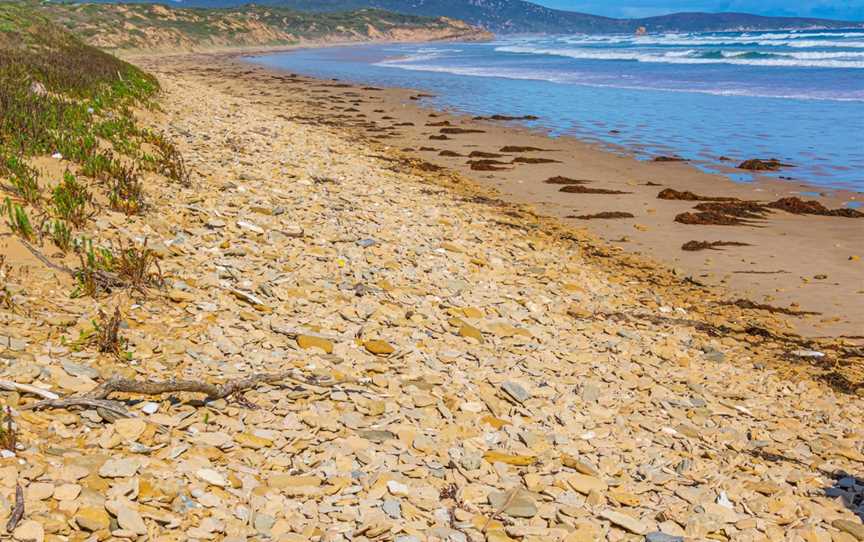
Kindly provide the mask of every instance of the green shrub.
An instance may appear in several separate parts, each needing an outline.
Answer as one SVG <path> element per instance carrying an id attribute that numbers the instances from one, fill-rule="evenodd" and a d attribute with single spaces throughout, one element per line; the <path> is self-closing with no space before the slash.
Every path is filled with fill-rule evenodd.
<path id="1" fill-rule="evenodd" d="M 32 240 L 34 236 L 34 230 L 25 209 L 20 204 L 13 202 L 8 196 L 4 203 L 5 210 L 7 217 L 7 224 L 12 230 L 12 231 L 26 240 Z"/>
<path id="2" fill-rule="evenodd" d="M 67 223 L 62 220 L 54 220 L 47 223 L 47 235 L 54 245 L 64 253 L 68 252 L 73 248 L 74 240 L 71 231 L 68 226 Z"/>
<path id="3" fill-rule="evenodd" d="M 93 214 L 87 209 L 92 206 L 92 196 L 85 186 L 77 181 L 74 175 L 66 171 L 62 182 L 52 192 L 52 210 L 55 217 L 71 223 L 77 227 L 82 227 Z"/>

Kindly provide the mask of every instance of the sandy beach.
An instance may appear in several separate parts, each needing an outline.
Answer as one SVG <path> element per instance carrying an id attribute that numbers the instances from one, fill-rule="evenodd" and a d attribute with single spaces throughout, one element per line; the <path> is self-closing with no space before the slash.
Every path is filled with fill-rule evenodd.
<path id="1" fill-rule="evenodd" d="M 80 279 L 47 242 L 31 250 L 9 231 L 0 238 L 6 296 L 0 318 L 3 395 L 16 440 L 0 460 L 0 521 L 14 522 L 14 540 L 257 541 L 469 541 L 473 542 L 778 541 L 854 542 L 861 539 L 864 356 L 852 339 L 800 337 L 800 319 L 743 303 L 726 288 L 624 248 L 664 227 L 669 215 L 691 203 L 656 201 L 650 181 L 716 195 L 721 190 L 684 182 L 691 170 L 679 164 L 647 164 L 495 124 L 475 124 L 412 107 L 401 91 L 370 90 L 274 73 L 218 57 L 137 59 L 161 81 L 156 107 L 135 110 L 139 123 L 175 143 L 190 174 L 187 183 L 151 170 L 144 179 L 146 211 L 131 215 L 105 207 L 78 232 L 111 247 L 146 247 L 150 263 L 136 289 L 121 282 L 90 295 L 70 296 Z M 514 152 L 507 157 L 544 157 L 561 162 L 519 165 L 517 171 L 478 173 L 464 169 L 465 157 L 449 158 L 420 145 L 465 154 L 536 142 L 543 152 Z M 576 221 L 562 220 L 571 208 L 581 213 L 632 208 L 639 217 L 604 234 L 634 239 L 617 247 Z M 628 191 L 632 197 L 596 194 L 599 202 L 560 203 L 561 194 L 534 180 L 562 174 L 591 183 L 563 185 Z M 712 238 L 730 240 L 788 226 L 772 215 L 769 228 L 729 228 Z M 817 225 L 846 224 L 841 218 L 789 217 L 788 228 Z M 47 171 L 75 167 L 60 155 L 38 158 Z M 484 129 L 437 141 L 441 128 Z M 758 262 L 743 269 L 773 270 L 782 264 Z M 669 242 L 709 236 L 706 230 Z M 532 202 L 547 198 L 567 209 Z"/>
<path id="2" fill-rule="evenodd" d="M 465 175 L 496 191 L 506 201 L 530 205 L 539 213 L 592 232 L 618 249 L 657 261 L 697 284 L 722 286 L 731 302 L 743 300 L 797 314 L 787 319 L 793 331 L 810 337 L 828 336 L 861 339 L 864 326 L 864 272 L 861 261 L 860 239 L 864 228 L 864 219 L 805 215 L 776 211 L 738 226 L 677 224 L 675 216 L 691 211 L 701 202 L 658 199 L 660 191 L 670 189 L 712 198 L 734 198 L 765 203 L 791 197 L 817 201 L 831 209 L 863 198 L 859 192 L 831 191 L 813 198 L 814 187 L 794 181 L 779 181 L 764 176 L 751 183 L 737 183 L 724 176 L 704 173 L 686 163 L 645 161 L 623 152 L 565 137 L 555 138 L 502 121 L 478 120 L 468 116 L 436 111 L 418 105 L 418 92 L 410 89 L 383 89 L 315 80 L 301 76 L 271 77 L 261 68 L 244 63 L 237 55 L 181 59 L 183 69 L 208 61 L 233 74 L 211 82 L 228 93 L 248 95 L 247 80 L 254 80 L 256 100 L 278 108 L 290 119 L 314 125 L 336 125 L 362 139 Z M 733 243 L 696 251 L 682 251 L 683 244 L 695 241 Z M 190 76 L 207 77 L 206 71 L 190 70 Z M 750 157 L 739 157 L 726 168 L 731 172 L 737 162 Z M 500 152 L 509 146 L 520 152 Z M 625 215 L 603 218 L 609 212 Z"/>
<path id="3" fill-rule="evenodd" d="M 133 57 L 135 66 L 80 41 L 27 4 L 0 3 L 0 173 L 3 191 L 0 254 L 0 539 L 26 542 L 864 542 L 864 360 L 859 219 L 847 204 L 860 195 L 835 191 L 808 205 L 791 198 L 812 188 L 766 180 L 739 186 L 680 162 L 650 162 L 571 138 L 552 138 L 504 119 L 477 119 L 429 108 L 415 89 L 368 87 L 263 69 L 244 60 L 245 50 Z M 99 6 L 57 6 L 118 35 L 146 38 L 132 23 L 161 28 L 154 42 L 235 43 L 235 23 L 259 29 L 260 5 L 232 12 L 183 10 L 186 18 L 171 19 L 165 7 L 116 6 L 113 20 Z M 343 22 L 381 21 L 385 32 L 363 27 L 347 36 L 424 38 L 377 11 L 349 15 L 311 15 L 317 35 L 324 19 L 343 37 Z M 463 23 L 422 19 L 410 27 L 439 31 L 468 28 Z M 285 32 L 287 12 L 272 12 L 270 27 Z M 814 117 L 830 123 L 848 110 Z M 684 251 L 696 242 L 717 250 Z"/>

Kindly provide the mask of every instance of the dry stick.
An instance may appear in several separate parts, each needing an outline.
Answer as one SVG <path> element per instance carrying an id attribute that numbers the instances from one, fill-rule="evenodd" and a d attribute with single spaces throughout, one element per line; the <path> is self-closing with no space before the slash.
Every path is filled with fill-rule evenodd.
<path id="1" fill-rule="evenodd" d="M 489 525 L 494 519 L 511 505 L 519 491 L 519 487 L 515 487 L 510 490 L 507 498 L 500 507 L 497 508 L 493 513 L 486 521 L 481 529 L 481 533 L 485 533 Z"/>
<path id="2" fill-rule="evenodd" d="M 9 520 L 6 526 L 6 530 L 9 534 L 15 529 L 23 517 L 25 512 L 24 497 L 23 491 L 20 484 L 16 484 L 15 499 L 15 504 Z"/>
<path id="3" fill-rule="evenodd" d="M 132 393 L 146 395 L 159 395 L 165 393 L 188 392 L 205 394 L 207 402 L 225 398 L 242 393 L 261 384 L 270 384 L 282 381 L 290 381 L 304 385 L 321 388 L 329 388 L 352 381 L 344 381 L 327 383 L 295 376 L 292 372 L 269 374 L 256 374 L 246 378 L 216 385 L 200 381 L 184 380 L 152 381 L 143 381 L 128 379 L 117 376 L 110 378 L 85 396 L 73 396 L 61 399 L 40 401 L 26 407 L 27 410 L 37 410 L 47 408 L 64 408 L 80 406 L 108 409 L 125 417 L 130 416 L 119 403 L 107 399 L 113 393 Z"/>
<path id="4" fill-rule="evenodd" d="M 48 258 L 24 239 L 18 239 L 33 255 L 35 257 L 47 266 L 53 269 L 70 275 L 74 277 L 76 273 L 71 268 L 57 264 L 48 259 Z"/>

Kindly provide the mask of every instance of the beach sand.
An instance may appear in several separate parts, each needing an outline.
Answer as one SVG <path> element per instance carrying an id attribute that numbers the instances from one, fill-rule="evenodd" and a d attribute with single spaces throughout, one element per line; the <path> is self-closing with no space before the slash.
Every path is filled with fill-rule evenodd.
<path id="1" fill-rule="evenodd" d="M 146 244 L 157 255 L 164 284 L 138 289 L 118 287 L 94 297 L 69 295 L 75 282 L 54 256 L 20 257 L 20 239 L 7 231 L 0 238 L 0 255 L 9 256 L 2 271 L 14 305 L 0 310 L 0 347 L 5 405 L 19 443 L 0 468 L 1 521 L 10 515 L 18 486 L 26 516 L 14 533 L 17 540 L 399 541 L 554 542 L 669 540 L 791 541 L 850 541 L 861 532 L 864 395 L 864 355 L 849 339 L 802 339 L 786 316 L 728 304 L 736 296 L 618 247 L 497 189 L 498 182 L 440 166 L 390 140 L 377 142 L 373 125 L 355 126 L 361 113 L 327 108 L 396 107 L 400 102 L 332 82 L 296 80 L 214 57 L 140 59 L 161 81 L 158 108 L 137 112 L 143 125 L 176 143 L 192 173 L 188 185 L 151 172 L 144 178 L 147 212 L 132 217 L 106 208 L 80 232 L 115 247 Z M 500 137 L 563 147 L 550 155 L 570 159 L 571 174 L 595 175 L 587 186 L 641 188 L 627 184 L 640 165 L 586 148 L 581 166 L 563 142 L 503 131 Z M 94 337 L 111 328 L 102 312 L 117 314 L 114 341 L 123 351 L 102 350 Z M 567 171 L 556 165 L 523 167 L 537 177 Z M 606 181 L 610 165 L 619 163 L 619 176 Z M 476 139 L 485 151 L 503 143 Z M 657 174 L 688 170 L 656 165 Z M 467 142 L 445 142 L 464 153 Z M 644 204 L 658 204 L 644 191 Z"/>
<path id="2" fill-rule="evenodd" d="M 503 200 L 531 205 L 537 212 L 593 232 L 618 249 L 661 262 L 695 283 L 723 286 L 730 302 L 744 300 L 798 314 L 788 320 L 796 332 L 811 337 L 829 336 L 861 339 L 864 334 L 864 264 L 861 238 L 864 233 L 864 219 L 791 214 L 780 210 L 740 226 L 678 224 L 676 215 L 690 211 L 700 202 L 658 200 L 658 192 L 667 188 L 713 197 L 729 197 L 766 202 L 792 196 L 817 201 L 832 209 L 862 198 L 860 192 L 832 191 L 815 198 L 801 195 L 818 189 L 793 181 L 782 181 L 764 177 L 750 183 L 737 183 L 722 175 L 707 174 L 685 163 L 641 161 L 629 154 L 568 137 L 553 138 L 510 122 L 480 121 L 467 116 L 436 111 L 419 105 L 418 92 L 410 89 L 380 89 L 295 76 L 290 78 L 269 75 L 267 70 L 225 55 L 180 57 L 178 67 L 226 92 L 255 98 L 299 122 L 337 127 L 364 141 L 379 142 L 385 149 L 408 149 L 406 154 L 460 173 L 496 190 Z M 684 251 L 681 246 L 691 241 L 740 243 L 747 246 L 724 246 L 698 251 Z M 557 176 L 584 181 L 575 187 L 584 193 L 562 193 L 563 185 L 543 182 Z M 630 213 L 631 217 L 586 220 L 573 218 L 607 212 Z M 495 171 L 473 171 L 469 162 L 489 159 Z M 500 152 L 505 146 L 543 148 L 541 152 Z M 555 161 L 548 163 L 510 163 L 525 158 Z M 218 73 L 189 69 L 205 65 L 214 66 Z M 593 190 L 608 190 L 616 193 L 587 193 Z"/>

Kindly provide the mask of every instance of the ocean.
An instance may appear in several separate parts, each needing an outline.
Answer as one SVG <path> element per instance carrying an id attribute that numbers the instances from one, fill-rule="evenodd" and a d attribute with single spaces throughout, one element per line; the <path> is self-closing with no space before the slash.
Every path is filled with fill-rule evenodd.
<path id="1" fill-rule="evenodd" d="M 427 105 L 475 115 L 536 115 L 540 120 L 525 123 L 556 136 L 571 135 L 649 160 L 658 155 L 680 155 L 704 170 L 724 173 L 743 183 L 754 178 L 745 172 L 731 170 L 721 156 L 738 161 L 751 158 L 775 158 L 796 166 L 775 174 L 822 188 L 838 188 L 864 191 L 864 30 L 695 33 L 691 34 L 510 37 L 487 43 L 448 43 L 393 45 L 369 45 L 302 50 L 249 58 L 252 62 L 317 77 L 334 78 L 366 84 L 414 88 L 436 95 L 425 100 Z"/>

